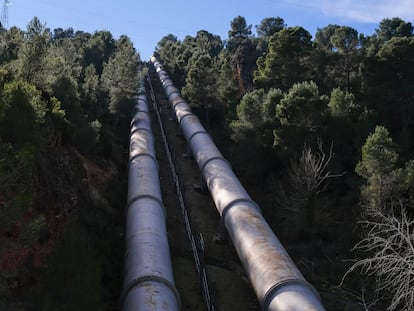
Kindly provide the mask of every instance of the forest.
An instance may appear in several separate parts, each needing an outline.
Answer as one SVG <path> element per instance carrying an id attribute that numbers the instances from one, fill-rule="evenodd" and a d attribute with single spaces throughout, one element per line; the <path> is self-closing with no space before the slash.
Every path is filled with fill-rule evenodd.
<path id="1" fill-rule="evenodd" d="M 414 296 L 412 273 L 414 269 L 414 38 L 412 24 L 399 18 L 381 20 L 374 34 L 367 36 L 348 26 L 331 25 L 318 29 L 314 37 L 304 28 L 287 26 L 281 17 L 264 18 L 254 31 L 243 16 L 236 16 L 229 24 L 228 38 L 222 38 L 203 29 L 181 40 L 172 33 L 161 38 L 154 51 L 175 84 L 200 118 L 219 147 L 308 281 L 317 289 L 327 310 L 414 310 Z M 126 173 L 129 124 L 138 86 L 137 72 L 142 61 L 127 35 L 115 40 L 109 31 L 85 32 L 59 28 L 51 30 L 35 17 L 24 30 L 0 28 L 0 310 L 55 310 L 65 306 L 65 310 L 116 310 L 122 283 L 124 209 L 126 196 Z"/>
<path id="2" fill-rule="evenodd" d="M 414 184 L 413 138 L 414 128 L 414 40 L 412 24 L 399 18 L 383 19 L 373 35 L 367 37 L 349 26 L 331 25 L 318 29 L 314 37 L 301 26 L 288 27 L 281 17 L 264 18 L 254 31 L 243 16 L 237 16 L 231 22 L 226 40 L 203 29 L 181 40 L 172 34 L 167 35 L 158 42 L 155 53 L 185 98 L 200 117 L 238 176 L 262 209 L 266 218 L 305 276 L 318 289 L 327 310 L 414 310 L 413 274 L 414 258 L 413 206 Z"/>
<path id="3" fill-rule="evenodd" d="M 15 27 L 0 30 L 0 310 L 117 310 L 119 297 L 122 288 L 124 208 L 126 199 L 129 125 L 138 87 L 138 69 L 140 58 L 128 37 L 124 36 L 115 39 L 109 31 L 98 31 L 92 34 L 71 29 L 49 29 L 37 18 L 33 18 L 24 31 Z"/>

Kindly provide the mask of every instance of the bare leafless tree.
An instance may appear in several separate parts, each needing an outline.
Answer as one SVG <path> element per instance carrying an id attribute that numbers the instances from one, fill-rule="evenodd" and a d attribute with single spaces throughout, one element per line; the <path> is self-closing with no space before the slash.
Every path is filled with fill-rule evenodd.
<path id="1" fill-rule="evenodd" d="M 302 151 L 299 157 L 291 161 L 291 167 L 287 176 L 287 184 L 280 187 L 279 192 L 283 208 L 286 216 L 290 218 L 299 217 L 302 221 L 306 229 L 311 229 L 314 221 L 314 216 L 315 200 L 318 195 L 325 190 L 328 184 L 328 179 L 341 176 L 344 174 L 334 174 L 328 170 L 328 166 L 333 157 L 333 143 L 331 144 L 328 155 L 324 151 L 322 141 L 318 140 L 318 150 L 315 151 L 305 143 Z"/>
<path id="2" fill-rule="evenodd" d="M 328 156 L 324 151 L 322 141 L 318 140 L 318 151 L 314 152 L 305 142 L 301 155 L 298 160 L 291 161 L 291 170 L 289 174 L 289 180 L 294 189 L 299 191 L 303 195 L 298 195 L 301 197 L 306 197 L 306 194 L 313 193 L 318 194 L 326 189 L 327 184 L 325 181 L 329 178 L 340 176 L 341 175 L 336 175 L 327 170 L 327 167 L 333 156 L 333 143 L 331 144 Z"/>
<path id="3" fill-rule="evenodd" d="M 383 298 L 380 294 L 378 290 L 376 290 L 376 284 L 365 278 L 362 278 L 357 280 L 361 283 L 360 288 L 355 287 L 355 283 L 351 288 L 345 286 L 342 283 L 339 287 L 334 286 L 335 289 L 339 291 L 339 294 L 351 300 L 353 305 L 354 304 L 360 307 L 358 310 L 365 311 L 369 311 L 378 310 L 379 307 L 383 305 Z"/>
<path id="4" fill-rule="evenodd" d="M 376 210 L 372 209 L 369 218 L 361 222 L 362 226 L 366 231 L 366 237 L 357 244 L 354 249 L 369 254 L 366 258 L 358 261 L 347 271 L 343 279 L 355 270 L 359 270 L 368 275 L 375 277 L 378 283 L 378 291 L 388 291 L 391 295 L 391 300 L 388 310 L 414 310 L 414 222 L 408 218 L 405 208 L 400 203 L 400 207 L 398 214 L 394 212 L 387 213 L 382 210 Z"/>

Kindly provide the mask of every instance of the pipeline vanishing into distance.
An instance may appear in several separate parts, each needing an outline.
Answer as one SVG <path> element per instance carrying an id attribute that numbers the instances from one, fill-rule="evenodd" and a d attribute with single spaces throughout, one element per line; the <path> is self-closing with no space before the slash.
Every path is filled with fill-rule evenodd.
<path id="1" fill-rule="evenodd" d="M 201 123 L 197 116 L 193 114 L 190 107 L 180 94 L 158 60 L 152 55 L 151 61 L 160 80 L 180 127 L 181 131 L 187 140 L 191 153 L 198 165 L 204 182 L 207 187 L 241 261 L 264 311 L 321 311 L 325 310 L 320 301 L 319 296 L 311 284 L 306 281 L 262 215 L 260 208 L 250 197 L 232 170 L 228 162 L 222 155 Z M 137 193 L 128 198 L 133 201 Z M 157 203 L 154 199 L 152 203 Z"/>
<path id="2" fill-rule="evenodd" d="M 120 303 L 123 311 L 159 311 L 163 310 L 176 311 L 180 309 L 180 298 L 174 282 L 166 228 L 166 212 L 162 200 L 158 172 L 158 165 L 156 159 L 148 105 L 143 80 L 142 78 L 136 108 L 136 113 L 131 122 L 128 176 L 128 199 L 127 204 L 125 238 L 126 246 L 124 269 L 124 285 Z"/>

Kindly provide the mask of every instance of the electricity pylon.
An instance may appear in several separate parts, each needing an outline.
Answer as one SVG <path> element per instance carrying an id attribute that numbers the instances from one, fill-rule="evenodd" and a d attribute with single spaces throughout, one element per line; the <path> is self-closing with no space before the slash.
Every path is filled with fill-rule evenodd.
<path id="1" fill-rule="evenodd" d="M 8 6 L 11 4 L 9 0 L 4 0 L 4 1 L 1 14 L 1 23 L 3 27 L 4 28 L 8 28 Z"/>

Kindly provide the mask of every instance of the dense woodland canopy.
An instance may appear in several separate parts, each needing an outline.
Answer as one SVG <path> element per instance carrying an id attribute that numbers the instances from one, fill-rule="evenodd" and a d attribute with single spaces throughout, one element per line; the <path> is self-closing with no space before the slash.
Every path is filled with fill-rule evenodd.
<path id="1" fill-rule="evenodd" d="M 24 31 L 15 27 L 0 30 L 0 310 L 116 310 L 122 282 L 123 209 L 125 202 L 126 177 L 117 172 L 125 172 L 129 126 L 138 85 L 137 76 L 140 60 L 130 39 L 125 36 L 115 39 L 109 31 L 98 31 L 92 34 L 71 29 L 49 29 L 35 17 Z"/>
<path id="2" fill-rule="evenodd" d="M 331 25 L 318 29 L 314 37 L 301 26 L 289 27 L 281 17 L 264 18 L 254 33 L 244 17 L 238 16 L 231 21 L 226 40 L 204 30 L 180 40 L 171 33 L 160 40 L 155 52 L 186 99 L 200 116 L 239 176 L 262 208 L 271 225 L 282 240 L 310 282 L 316 285 L 328 310 L 414 310 L 414 291 L 412 271 L 414 264 L 414 229 L 411 220 L 414 216 L 413 152 L 414 147 L 414 40 L 412 24 L 397 18 L 382 20 L 373 35 L 367 36 L 348 26 Z"/>
<path id="3" fill-rule="evenodd" d="M 395 18 L 382 20 L 373 35 L 367 36 L 348 26 L 331 25 L 318 29 L 314 37 L 302 26 L 289 27 L 281 17 L 264 18 L 254 31 L 243 16 L 237 16 L 229 24 L 228 38 L 221 38 L 204 30 L 180 40 L 172 33 L 160 39 L 155 52 L 185 98 L 200 117 L 273 228 L 308 280 L 318 289 L 328 310 L 414 310 L 412 272 L 414 268 L 413 231 L 414 205 L 414 37 L 411 23 Z M 111 184 L 111 192 L 119 193 L 117 197 L 91 198 L 84 194 L 85 182 L 91 172 L 91 159 L 109 171 L 124 167 L 129 120 L 137 89 L 137 75 L 140 59 L 128 37 L 113 38 L 109 31 L 98 31 L 92 34 L 71 29 L 49 29 L 35 17 L 24 31 L 15 27 L 0 30 L 0 306 L 7 306 L 12 310 L 38 309 L 53 310 L 65 304 L 67 310 L 101 310 L 115 307 L 122 277 L 122 241 L 118 238 L 123 224 L 109 222 L 123 205 L 118 198 L 124 194 L 125 181 Z M 104 208 L 94 209 L 94 200 L 105 200 Z M 59 285 L 63 278 L 66 282 L 65 295 Z M 117 249 L 120 257 L 112 257 Z"/>

